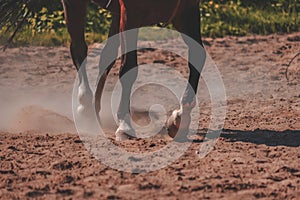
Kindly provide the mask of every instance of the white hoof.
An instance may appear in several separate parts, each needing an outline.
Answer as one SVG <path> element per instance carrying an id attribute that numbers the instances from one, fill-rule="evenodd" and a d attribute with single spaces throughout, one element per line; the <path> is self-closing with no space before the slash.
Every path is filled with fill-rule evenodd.
<path id="1" fill-rule="evenodd" d="M 116 141 L 124 141 L 135 137 L 135 132 L 133 128 L 131 127 L 130 123 L 129 123 L 124 120 L 120 120 L 118 129 L 117 130 L 115 134 L 116 138 Z"/>
<path id="2" fill-rule="evenodd" d="M 90 89 L 85 87 L 86 86 L 79 86 L 78 91 L 77 97 L 78 103 L 77 101 L 75 109 L 76 114 L 75 115 L 76 121 L 80 121 L 80 123 L 77 123 L 76 126 L 78 131 L 86 133 L 92 133 L 96 131 L 97 131 L 97 124 L 98 126 L 97 119 L 95 114 L 95 110 L 93 104 L 93 97 L 92 93 Z"/>
<path id="3" fill-rule="evenodd" d="M 93 116 L 92 115 L 94 111 L 93 104 L 93 95 L 90 89 L 87 88 L 83 86 L 80 86 L 78 89 L 78 101 L 77 112 L 78 116 L 83 117 Z"/>

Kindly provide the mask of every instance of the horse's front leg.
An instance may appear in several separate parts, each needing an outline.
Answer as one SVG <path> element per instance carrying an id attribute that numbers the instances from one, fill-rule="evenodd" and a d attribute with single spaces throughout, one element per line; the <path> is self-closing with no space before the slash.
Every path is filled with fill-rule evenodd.
<path id="1" fill-rule="evenodd" d="M 121 45 L 122 49 L 122 55 L 121 59 L 122 59 L 121 67 L 119 76 L 122 89 L 121 99 L 117 115 L 119 122 L 118 128 L 116 132 L 116 141 L 122 141 L 135 136 L 135 132 L 131 125 L 130 104 L 130 100 L 133 83 L 134 83 L 137 77 L 138 70 L 137 67 L 137 50 L 136 52 L 137 44 L 137 39 L 138 31 L 136 29 L 126 32 L 121 32 L 121 41 L 123 44 Z M 134 51 L 125 52 L 130 49 Z"/>
<path id="2" fill-rule="evenodd" d="M 93 95 L 89 85 L 87 76 L 86 71 L 85 60 L 87 56 L 87 46 L 85 40 L 84 34 L 87 6 L 89 2 L 88 0 L 75 0 L 71 1 L 63 0 L 62 2 L 64 7 L 64 11 L 66 23 L 71 40 L 71 44 L 70 49 L 73 62 L 78 72 L 78 79 L 79 77 L 78 86 L 78 100 L 79 104 L 76 109 L 78 116 L 84 116 L 86 117 L 91 115 L 92 109 L 92 99 Z"/>
<path id="3" fill-rule="evenodd" d="M 186 141 L 189 128 L 191 121 L 191 117 L 190 115 L 192 110 L 196 105 L 196 94 L 200 76 L 200 74 L 204 65 L 206 57 L 205 51 L 202 44 L 200 32 L 200 15 L 199 11 L 198 6 L 194 6 L 196 7 L 188 10 L 180 16 L 174 19 L 174 25 L 176 29 L 182 33 L 182 37 L 188 47 L 188 51 L 189 69 L 190 73 L 187 87 L 181 101 L 180 109 L 174 110 L 171 116 L 167 121 L 167 126 L 169 135 L 174 138 L 181 141 Z"/>

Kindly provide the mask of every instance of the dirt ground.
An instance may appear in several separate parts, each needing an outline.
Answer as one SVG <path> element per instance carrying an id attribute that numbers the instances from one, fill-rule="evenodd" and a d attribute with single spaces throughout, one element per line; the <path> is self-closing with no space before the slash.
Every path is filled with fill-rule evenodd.
<path id="1" fill-rule="evenodd" d="M 227 113 L 223 131 L 213 150 L 204 158 L 199 159 L 197 152 L 202 142 L 210 120 L 211 110 L 209 97 L 203 80 L 200 81 L 199 91 L 203 93 L 200 103 L 199 129 L 193 143 L 180 159 L 162 169 L 148 173 L 136 174 L 118 171 L 103 164 L 89 154 L 76 132 L 72 118 L 71 103 L 73 83 L 76 75 L 67 47 L 31 47 L 12 48 L 0 53 L 0 130 L 0 199 L 147 199 L 254 199 L 258 198 L 269 199 L 300 199 L 300 55 L 290 62 L 295 55 L 300 52 L 300 32 L 288 35 L 250 36 L 246 37 L 204 38 L 205 47 L 220 71 L 224 82 L 227 98 Z M 173 67 L 186 77 L 188 70 L 183 59 L 171 53 L 160 50 L 147 49 L 139 52 L 139 63 L 160 63 Z M 153 151 L 167 143 L 167 139 L 152 138 L 147 140 L 141 139 L 127 141 L 116 145 L 136 152 Z M 110 80 L 115 80 L 118 74 L 118 68 L 116 67 L 111 71 Z M 111 136 L 116 127 L 108 125 Z M 174 43 L 165 42 L 161 45 L 174 45 Z M 138 119 L 146 117 L 142 114 Z M 91 71 L 96 73 L 96 68 Z M 105 122 L 109 124 L 108 118 Z"/>

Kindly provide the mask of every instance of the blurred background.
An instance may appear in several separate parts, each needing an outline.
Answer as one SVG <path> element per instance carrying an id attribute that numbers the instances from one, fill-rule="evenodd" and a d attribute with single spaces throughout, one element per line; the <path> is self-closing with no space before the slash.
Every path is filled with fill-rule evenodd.
<path id="1" fill-rule="evenodd" d="M 263 35 L 275 33 L 288 33 L 300 31 L 300 0 L 271 0 L 267 1 L 255 0 L 234 0 L 230 1 L 226 0 L 202 0 L 200 4 L 201 17 L 201 32 L 204 37 L 222 37 L 227 35 L 242 36 L 253 34 L 261 34 Z M 24 4 L 25 0 L 18 1 L 17 3 L 11 0 L 1 0 L 1 4 L 0 9 L 1 13 L 0 26 L 0 44 L 3 44 L 13 33 L 15 29 L 22 20 L 24 16 L 27 16 L 17 35 L 13 41 L 13 45 L 38 45 L 49 46 L 66 45 L 69 41 L 69 37 L 66 29 L 62 5 L 60 0 L 49 1 L 39 0 L 34 0 L 30 3 Z M 86 28 L 86 38 L 88 43 L 101 42 L 106 38 L 111 20 L 111 16 L 109 12 L 99 8 L 94 4 L 90 4 L 88 12 Z M 149 33 L 141 31 L 140 39 L 146 39 L 150 37 Z"/>

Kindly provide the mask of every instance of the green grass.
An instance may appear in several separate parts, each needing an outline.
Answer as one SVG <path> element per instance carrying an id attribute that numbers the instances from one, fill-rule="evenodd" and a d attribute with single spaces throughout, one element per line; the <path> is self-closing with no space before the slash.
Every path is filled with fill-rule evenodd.
<path id="1" fill-rule="evenodd" d="M 243 35 L 256 34 L 265 35 L 275 33 L 287 33 L 296 32 L 300 31 L 300 16 L 296 10 L 292 10 L 288 12 L 284 10 L 271 8 L 267 9 L 259 9 L 252 7 L 244 7 L 234 4 L 228 4 L 220 5 L 216 4 L 216 6 L 208 12 L 201 14 L 203 15 L 202 20 L 201 31 L 202 35 L 210 37 L 222 37 L 228 35 L 245 36 Z"/>
<path id="2" fill-rule="evenodd" d="M 139 31 L 139 40 L 147 41 L 154 40 L 160 40 L 173 39 L 178 38 L 179 35 L 180 34 L 170 29 L 167 29 L 171 27 L 162 28 L 158 27 L 148 27 L 144 28 L 141 28 Z"/>
<path id="3" fill-rule="evenodd" d="M 23 30 L 17 34 L 10 46 L 14 47 L 15 46 L 24 46 L 28 45 L 41 46 L 52 46 L 69 45 L 70 41 L 70 38 L 66 28 L 63 29 L 59 31 L 61 32 L 45 32 L 37 33 L 33 34 L 31 30 L 27 29 Z M 103 41 L 107 36 L 103 34 L 91 33 L 86 33 L 85 37 L 88 44 L 90 44 Z M 1 34 L 0 39 L 0 43 L 1 45 L 5 45 L 11 35 L 11 33 L 1 33 L 1 30 L 0 32 Z"/>
<path id="4" fill-rule="evenodd" d="M 204 1 L 201 5 L 201 35 L 208 37 L 223 37 L 227 35 L 241 36 L 253 34 L 258 34 L 265 35 L 275 33 L 288 33 L 300 31 L 300 14 L 298 14 L 300 9 L 300 3 L 295 2 L 290 4 L 284 8 L 279 4 L 274 5 L 264 8 L 257 6 L 242 6 L 241 1 L 227 1 L 223 3 L 215 3 L 223 1 Z M 30 23 L 37 24 L 38 19 L 30 19 L 28 24 L 19 32 L 13 41 L 12 46 L 35 45 L 49 46 L 66 45 L 69 43 L 69 36 L 62 19 L 63 19 L 63 12 L 55 11 L 57 15 L 41 13 L 44 19 L 47 23 L 47 27 L 30 25 Z M 100 42 L 106 39 L 111 15 L 96 8 L 91 8 L 88 17 L 86 33 L 86 37 L 87 43 L 91 43 Z M 144 40 L 153 40 L 175 38 L 179 36 L 167 30 L 157 31 L 159 28 L 155 28 L 140 29 L 139 39 Z M 3 29 L 0 33 L 0 44 L 3 45 L 12 33 L 5 33 Z M 57 23 L 57 29 L 55 25 Z"/>

